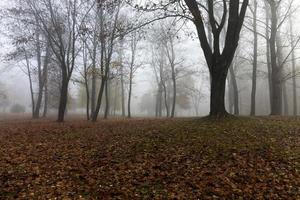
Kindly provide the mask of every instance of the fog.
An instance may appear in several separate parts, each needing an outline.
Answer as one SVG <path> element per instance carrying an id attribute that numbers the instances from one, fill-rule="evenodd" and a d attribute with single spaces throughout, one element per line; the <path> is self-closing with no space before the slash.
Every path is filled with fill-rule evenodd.
<path id="1" fill-rule="evenodd" d="M 188 19 L 181 17 L 169 17 L 159 20 L 161 13 L 159 4 L 152 10 L 146 8 L 147 2 L 141 4 L 139 9 L 132 3 L 122 2 L 118 5 L 106 5 L 108 10 L 101 11 L 95 2 L 80 1 L 65 3 L 58 1 L 53 2 L 15 1 L 0 1 L 1 10 L 1 43 L 3 47 L 1 53 L 1 112 L 8 115 L 15 112 L 33 114 L 34 107 L 38 104 L 38 116 L 57 116 L 62 96 L 60 92 L 62 86 L 61 63 L 60 59 L 65 59 L 67 75 L 69 79 L 67 97 L 66 115 L 87 115 L 87 101 L 89 105 L 88 115 L 92 116 L 100 94 L 99 117 L 113 117 L 128 116 L 128 102 L 130 83 L 130 66 L 133 70 L 130 108 L 132 117 L 171 117 L 173 111 L 175 117 L 204 116 L 210 114 L 210 75 L 194 24 Z M 239 115 L 250 115 L 254 103 L 251 99 L 252 85 L 256 84 L 254 112 L 255 115 L 267 115 L 271 114 L 270 73 L 268 66 L 272 65 L 270 59 L 267 59 L 266 40 L 271 34 L 271 17 L 267 28 L 269 36 L 266 35 L 266 8 L 270 17 L 269 5 L 262 1 L 258 1 L 256 17 L 253 12 L 254 5 L 251 1 L 247 11 L 237 48 L 231 66 L 233 73 L 228 72 L 225 93 L 225 107 L 228 112 Z M 294 106 L 299 98 L 298 70 L 299 72 L 298 60 L 299 24 L 297 20 L 299 2 L 282 1 L 277 12 L 276 60 L 278 65 L 282 65 L 280 100 L 282 115 L 297 115 L 300 107 Z M 256 18 L 257 40 L 257 68 L 253 75 L 254 49 L 253 18 Z M 222 15 L 221 5 L 215 4 L 215 16 L 218 22 Z M 52 30 L 49 26 L 58 26 L 59 22 L 65 28 L 64 32 L 58 34 L 57 27 Z M 172 64 L 177 85 L 177 92 L 174 96 L 174 80 L 172 83 Z M 226 29 L 221 32 L 221 49 L 223 48 Z M 214 37 L 209 33 L 211 29 L 207 23 L 206 32 L 207 38 Z M 62 50 L 69 53 L 62 58 L 57 53 Z M 105 38 L 101 41 L 101 31 L 107 32 Z M 13 108 L 17 105 L 24 107 L 17 112 Z M 133 55 L 132 46 L 135 41 L 137 45 Z M 85 84 L 87 84 L 89 96 L 87 100 Z M 101 73 L 109 69 L 107 77 Z M 165 16 L 174 14 L 169 9 Z M 101 84 L 107 84 L 101 93 Z M 72 19 L 72 12 L 77 12 L 76 17 Z M 74 37 L 67 34 L 72 32 L 73 27 Z M 236 81 L 236 85 L 232 85 L 233 77 Z M 49 11 L 50 7 L 57 16 Z M 46 64 L 48 69 L 43 73 Z M 68 5 L 74 6 L 73 11 Z M 41 15 L 38 10 L 44 10 Z M 30 91 L 30 81 L 33 87 Z M 253 83 L 253 76 L 257 79 Z M 28 71 L 31 76 L 29 81 Z M 183 12 L 178 10 L 179 15 Z M 101 48 L 104 44 L 106 49 Z"/>

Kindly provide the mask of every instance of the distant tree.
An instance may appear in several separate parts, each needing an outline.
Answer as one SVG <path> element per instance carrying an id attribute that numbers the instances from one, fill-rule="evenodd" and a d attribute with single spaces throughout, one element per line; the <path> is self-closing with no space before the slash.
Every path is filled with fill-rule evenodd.
<path id="1" fill-rule="evenodd" d="M 5 89 L 5 86 L 4 85 L 0 83 L 0 107 L 2 108 L 2 112 L 5 112 L 7 107 L 8 107 L 9 103 L 9 99 L 7 93 Z"/>
<path id="2" fill-rule="evenodd" d="M 13 107 L 10 108 L 10 112 L 13 113 L 25 113 L 26 109 L 25 106 L 19 104 L 15 104 L 11 106 Z"/>

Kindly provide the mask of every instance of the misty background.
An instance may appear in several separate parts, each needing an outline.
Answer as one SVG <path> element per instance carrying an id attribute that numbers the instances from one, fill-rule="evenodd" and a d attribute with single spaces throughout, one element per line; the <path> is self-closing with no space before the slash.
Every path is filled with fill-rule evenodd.
<path id="1" fill-rule="evenodd" d="M 178 64 L 178 70 L 182 70 L 176 83 L 184 85 L 182 95 L 177 97 L 175 116 L 204 116 L 209 113 L 210 85 L 209 72 L 193 25 L 190 21 L 168 18 L 161 21 L 156 21 L 140 28 L 141 35 L 137 46 L 135 63 L 138 67 L 133 77 L 131 110 L 132 116 L 155 116 L 157 100 L 157 82 L 153 65 L 154 60 L 152 51 L 159 51 L 156 45 L 159 39 L 157 35 L 165 27 L 169 27 L 176 32 L 174 43 L 174 50 Z M 10 1 L 0 0 L 1 16 L 1 39 L 0 88 L 7 98 L 1 102 L 1 113 L 10 113 L 12 106 L 18 104 L 26 108 L 25 113 L 31 113 L 32 104 L 28 76 L 25 69 L 25 60 L 7 59 L 7 54 L 12 53 L 17 45 L 14 40 L 7 33 L 14 30 L 6 24 L 17 25 L 19 16 L 14 18 L 9 9 L 18 8 L 21 1 Z M 233 65 L 234 74 L 237 81 L 239 115 L 249 115 L 251 108 L 251 99 L 253 60 L 253 16 L 249 8 L 245 21 L 245 25 L 242 31 L 239 45 Z M 258 47 L 257 67 L 256 115 L 270 115 L 270 103 L 266 54 L 266 41 L 261 35 L 265 34 L 265 2 L 259 0 L 257 17 Z M 285 82 L 285 100 L 287 104 L 284 114 L 289 115 L 293 114 L 292 98 L 293 80 L 290 75 L 292 64 L 290 38 L 292 33 L 295 41 L 300 37 L 299 21 L 297 17 L 300 13 L 298 8 L 300 4 L 298 1 L 293 1 L 291 12 L 287 13 L 292 17 L 293 33 L 289 32 L 291 24 L 287 16 L 280 29 L 283 56 L 288 58 L 285 63 L 284 72 L 288 78 Z M 70 99 L 67 113 L 86 115 L 86 104 L 83 85 L 77 81 L 81 79 L 82 65 L 81 52 L 70 81 L 68 94 Z M 110 116 L 122 116 L 120 82 L 119 77 L 116 77 L 110 88 L 110 94 L 117 93 L 110 98 L 111 107 Z M 226 104 L 227 110 L 233 113 L 232 97 L 231 88 L 231 77 L 229 73 L 226 89 Z M 123 54 L 124 63 L 129 62 L 131 56 L 129 40 L 125 35 Z M 282 5 L 280 17 L 285 19 L 290 1 L 284 0 Z M 117 38 L 112 60 L 116 62 L 119 58 L 119 41 Z M 297 75 L 300 69 L 298 64 L 299 52 L 298 43 L 294 49 Z M 125 110 L 127 114 L 128 82 L 128 73 L 125 79 L 125 99 L 126 105 Z M 168 98 L 169 108 L 172 104 L 172 89 L 168 88 Z M 33 89 L 36 96 L 38 88 L 37 79 L 33 77 Z M 49 114 L 56 114 L 57 109 L 49 107 Z M 148 21 L 152 16 L 145 12 L 143 19 Z M 162 116 L 166 116 L 166 111 L 163 104 Z M 298 76 L 296 75 L 297 91 L 299 90 Z M 123 5 L 133 10 L 129 5 Z M 167 61 L 164 67 L 168 68 Z M 300 97 L 299 91 L 296 98 Z M 76 45 L 81 46 L 80 41 Z M 98 79 L 97 85 L 101 84 Z M 173 85 L 168 83 L 170 88 Z"/>

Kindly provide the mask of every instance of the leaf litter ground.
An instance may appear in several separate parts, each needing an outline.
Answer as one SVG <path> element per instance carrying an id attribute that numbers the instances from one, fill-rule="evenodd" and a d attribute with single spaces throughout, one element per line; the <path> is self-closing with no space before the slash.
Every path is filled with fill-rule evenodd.
<path id="1" fill-rule="evenodd" d="M 217 121 L 210 121 L 206 119 L 176 119 L 172 120 L 156 119 L 111 120 L 94 123 L 78 120 L 74 120 L 61 124 L 44 120 L 40 121 L 12 121 L 0 123 L 0 199 L 52 199 L 56 197 L 60 199 L 300 199 L 300 119 L 275 117 L 269 118 L 257 117 L 259 118 L 240 118 Z"/>

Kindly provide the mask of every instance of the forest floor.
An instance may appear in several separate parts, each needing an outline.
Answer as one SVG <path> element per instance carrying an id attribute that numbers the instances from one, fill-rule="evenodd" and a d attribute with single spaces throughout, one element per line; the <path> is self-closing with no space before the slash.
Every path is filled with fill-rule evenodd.
<path id="1" fill-rule="evenodd" d="M 75 120 L 61 124 L 45 120 L 39 121 L 21 120 L 5 122 L 0 122 L 0 199 L 48 199 L 56 197 L 62 199 L 219 199 L 300 199 L 300 118 L 258 117 L 256 118 L 236 118 L 219 121 L 210 121 L 206 119 L 149 119 L 115 120 L 101 121 L 94 123 Z"/>

